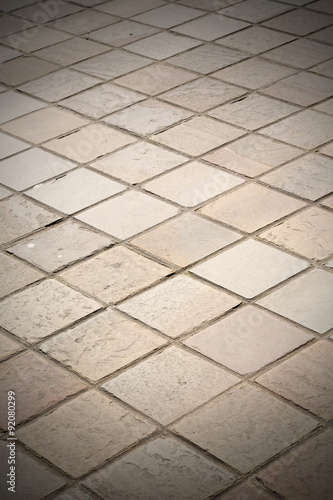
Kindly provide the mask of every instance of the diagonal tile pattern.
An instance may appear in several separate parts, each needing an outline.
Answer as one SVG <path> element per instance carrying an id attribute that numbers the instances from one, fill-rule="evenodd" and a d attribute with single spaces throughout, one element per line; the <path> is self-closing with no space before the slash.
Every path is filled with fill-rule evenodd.
<path id="1" fill-rule="evenodd" d="M 332 56 L 332 1 L 325 0 L 2 0 L 0 7 L 0 277 L 0 380 L 1 391 L 0 452 L 2 480 L 8 472 L 7 392 L 16 392 L 16 493 L 18 500 L 274 500 L 329 500 L 332 495 L 332 382 L 333 298 Z M 4 480 L 0 481 L 0 498 L 6 500 L 14 496 Z"/>

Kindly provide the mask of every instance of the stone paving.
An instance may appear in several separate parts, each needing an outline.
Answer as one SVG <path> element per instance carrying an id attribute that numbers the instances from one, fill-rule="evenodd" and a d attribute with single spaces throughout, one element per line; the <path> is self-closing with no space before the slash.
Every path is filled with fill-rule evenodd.
<path id="1" fill-rule="evenodd" d="M 0 339 L 1 343 L 0 390 L 1 499 L 32 500 L 329 500 L 333 498 L 333 377 L 333 147 L 332 68 L 333 15 L 332 0 L 56 0 L 1 0 L 0 35 L 0 103 L 1 109 L 0 216 Z M 8 438 L 7 391 L 16 392 L 16 442 Z M 15 442 L 15 495 L 10 491 L 8 455 Z"/>

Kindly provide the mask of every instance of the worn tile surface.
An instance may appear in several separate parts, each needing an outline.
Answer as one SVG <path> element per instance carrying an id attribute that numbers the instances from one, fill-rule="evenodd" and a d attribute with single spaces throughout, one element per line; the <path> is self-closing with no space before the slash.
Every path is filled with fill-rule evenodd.
<path id="1" fill-rule="evenodd" d="M 36 269 L 27 265 L 23 262 L 5 253 L 0 253 L 0 296 L 2 297 L 19 289 L 44 277 L 44 274 Z"/>

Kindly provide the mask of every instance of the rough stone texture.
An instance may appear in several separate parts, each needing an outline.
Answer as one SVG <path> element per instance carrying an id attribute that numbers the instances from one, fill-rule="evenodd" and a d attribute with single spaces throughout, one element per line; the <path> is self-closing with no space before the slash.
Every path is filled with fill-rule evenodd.
<path id="1" fill-rule="evenodd" d="M 44 277 L 43 273 L 4 253 L 0 253 L 0 296 L 2 297 L 19 289 Z"/>
<path id="2" fill-rule="evenodd" d="M 21 350 L 23 350 L 23 346 L 11 337 L 5 335 L 3 331 L 1 329 L 0 331 L 0 340 L 1 346 L 0 359 L 3 360 L 7 358 L 13 354 Z"/>
<path id="3" fill-rule="evenodd" d="M 276 500 L 276 496 L 260 488 L 255 486 L 250 482 L 246 482 L 237 486 L 226 493 L 220 495 L 216 497 L 216 500 L 267 500 Z"/>

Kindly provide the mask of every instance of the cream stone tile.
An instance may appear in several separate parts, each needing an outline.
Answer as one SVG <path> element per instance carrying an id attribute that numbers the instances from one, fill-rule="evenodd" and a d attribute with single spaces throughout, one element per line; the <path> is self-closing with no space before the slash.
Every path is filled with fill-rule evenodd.
<path id="1" fill-rule="evenodd" d="M 227 36 L 216 42 L 226 46 L 256 55 L 288 42 L 294 39 L 294 37 L 289 35 L 268 29 L 260 25 L 255 25 L 241 31 Z"/>
<path id="2" fill-rule="evenodd" d="M 213 163 L 249 177 L 254 177 L 265 172 L 270 169 L 296 157 L 302 152 L 300 149 L 275 141 L 259 135 L 250 135 L 235 142 L 227 147 L 223 147 L 205 156 L 204 159 Z"/>
<path id="3" fill-rule="evenodd" d="M 175 28 L 172 30 L 178 33 L 200 39 L 206 41 L 212 41 L 240 30 L 248 26 L 248 23 L 228 18 L 222 15 L 216 14 L 207 14 L 209 15 L 190 21 Z"/>
<path id="4" fill-rule="evenodd" d="M 200 112 L 205 111 L 213 107 L 240 96 L 244 94 L 247 90 L 210 78 L 201 78 L 176 88 L 159 96 L 162 99 L 180 106 L 188 108 L 194 111 Z"/>
<path id="5" fill-rule="evenodd" d="M 238 129 L 230 125 L 224 124 L 203 116 L 197 116 L 185 122 L 170 129 L 155 135 L 151 139 L 172 148 L 179 150 L 184 153 L 193 156 L 198 156 L 225 143 L 237 138 L 244 134 Z"/>
<path id="6" fill-rule="evenodd" d="M 324 147 L 320 149 L 320 152 L 324 154 L 329 156 L 333 156 L 333 142 L 331 142 Z"/>
<path id="7" fill-rule="evenodd" d="M 296 35 L 303 36 L 325 27 L 331 23 L 329 16 L 304 9 L 301 9 L 288 12 L 265 22 L 264 26 L 283 31 Z"/>
<path id="8" fill-rule="evenodd" d="M 168 261 L 181 267 L 184 267 L 228 245 L 242 237 L 238 234 L 190 213 L 186 213 L 179 218 L 174 219 L 143 235 L 138 237 L 131 241 L 132 244 L 166 261 Z"/>
<path id="9" fill-rule="evenodd" d="M 184 333 L 187 332 L 211 319 L 220 315 L 239 304 L 238 300 L 222 291 L 216 289 L 184 275 L 178 275 L 146 291 L 124 301 L 118 308 L 122 311 L 159 330 L 169 336 L 175 338 Z"/>
<path id="10" fill-rule="evenodd" d="M 49 141 L 44 146 L 45 148 L 65 156 L 80 163 L 86 163 L 97 158 L 129 144 L 135 142 L 135 138 L 127 134 L 115 130 L 102 124 L 95 123 L 63 137 Z"/>
<path id="11" fill-rule="evenodd" d="M 100 304 L 93 300 L 86 297 L 74 290 L 53 279 L 50 279 L 34 285 L 3 300 L 0 305 L 0 322 L 1 326 L 15 335 L 30 343 L 38 341 L 58 330 L 67 326 L 93 312 L 101 308 Z M 17 311 L 20 311 L 20 315 L 17 315 Z"/>
<path id="12" fill-rule="evenodd" d="M 18 342 L 11 337 L 7 336 L 1 329 L 0 332 L 0 340 L 1 346 L 0 359 L 1 361 L 7 358 L 13 354 L 24 349 L 23 345 Z"/>
<path id="13" fill-rule="evenodd" d="M 7 189 L 0 186 L 0 200 L 4 200 L 3 199 L 8 197 L 13 194 L 11 191 Z"/>
<path id="14" fill-rule="evenodd" d="M 191 207 L 203 202 L 242 183 L 242 179 L 226 172 L 209 166 L 202 162 L 191 162 L 183 166 L 154 180 L 147 183 L 143 186 L 145 189 L 182 205 Z"/>
<path id="15" fill-rule="evenodd" d="M 203 403 L 239 382 L 239 378 L 176 346 L 172 347 L 152 356 L 102 385 L 105 389 L 120 399 L 165 425 L 166 425 L 192 410 Z M 135 391 L 132 390 L 135 383 Z"/>
<path id="16" fill-rule="evenodd" d="M 123 0 L 113 0 L 102 4 L 95 8 L 98 10 L 110 14 L 124 18 L 132 17 L 146 11 L 159 7 L 166 3 L 161 0 L 127 0 L 125 5 Z"/>
<path id="17" fill-rule="evenodd" d="M 56 155 L 50 153 L 38 148 L 32 148 L 27 151 L 19 153 L 13 157 L 0 161 L 1 168 L 0 171 L 0 182 L 16 190 L 23 190 L 36 184 L 56 176 L 62 174 L 75 167 L 75 164 Z"/>
<path id="18" fill-rule="evenodd" d="M 13 48 L 21 50 L 25 52 L 32 52 L 47 46 L 64 41 L 71 36 L 61 31 L 55 30 L 48 26 L 36 26 L 29 29 L 20 32 L 19 36 L 13 37 L 9 37 L 6 39 L 1 39 L 4 43 L 9 45 Z"/>
<path id="19" fill-rule="evenodd" d="M 314 72 L 325 75 L 326 76 L 333 77 L 333 70 L 332 59 L 325 62 L 323 63 L 311 68 L 311 71 Z"/>
<path id="20" fill-rule="evenodd" d="M 84 119 L 73 113 L 54 107 L 49 107 L 51 108 L 42 109 L 16 119 L 2 126 L 2 130 L 8 132 L 21 138 L 37 144 L 52 138 L 79 128 L 89 123 L 88 120 Z"/>
<path id="21" fill-rule="evenodd" d="M 139 500 L 169 500 L 173 498 L 182 498 L 182 500 L 201 500 L 205 497 L 231 484 L 235 477 L 229 470 L 218 464 L 183 442 L 182 443 L 172 437 L 158 437 L 131 452 L 117 461 L 95 472 L 83 480 L 84 484 L 104 498 L 112 497 L 135 498 Z M 131 481 L 127 481 L 130 476 Z"/>
<path id="22" fill-rule="evenodd" d="M 278 192 L 256 184 L 249 184 L 233 192 L 222 196 L 200 209 L 200 213 L 249 233 L 257 230 L 305 206 L 302 202 Z"/>
<path id="23" fill-rule="evenodd" d="M 16 422 L 19 423 L 35 416 L 70 396 L 86 388 L 86 385 L 74 375 L 52 363 L 48 360 L 34 352 L 28 351 L 19 356 L 10 359 L 0 365 L 1 382 L 0 383 L 0 393 L 3 399 L 8 397 L 8 391 L 12 390 L 17 394 L 21 394 L 21 402 L 17 405 L 16 416 Z M 8 409 L 3 407 L 0 413 L 0 424 L 2 428 L 6 428 L 8 423 Z"/>
<path id="24" fill-rule="evenodd" d="M 38 280 L 44 277 L 44 274 L 37 270 L 27 265 L 14 257 L 12 257 L 5 253 L 0 253 L 0 296 L 2 297 Z"/>
<path id="25" fill-rule="evenodd" d="M 228 16 L 233 17 L 247 21 L 253 23 L 257 23 L 273 17 L 277 15 L 287 11 L 292 8 L 288 5 L 280 4 L 279 2 L 264 0 L 246 0 L 246 1 L 223 9 L 218 13 L 224 14 Z"/>
<path id="26" fill-rule="evenodd" d="M 309 341 L 314 337 L 290 323 L 260 309 L 248 306 L 232 314 L 208 327 L 184 341 L 186 345 L 206 356 L 242 375 L 252 373 L 275 361 Z"/>
<path id="27" fill-rule="evenodd" d="M 137 142 L 137 143 L 110 155 L 100 160 L 91 163 L 92 167 L 104 173 L 133 184 L 140 183 L 150 178 L 167 171 L 183 163 L 188 160 L 185 156 L 171 152 L 146 142 Z"/>
<path id="28" fill-rule="evenodd" d="M 163 221 L 177 214 L 178 210 L 174 206 L 142 193 L 138 191 L 127 191 L 127 192 L 113 199 L 103 202 L 97 206 L 84 211 L 76 218 L 80 220 L 120 239 L 126 239 Z"/>
<path id="29" fill-rule="evenodd" d="M 331 114 L 333 114 L 333 98 L 331 98 L 315 106 L 314 107 L 315 110 L 322 111 Z"/>
<path id="30" fill-rule="evenodd" d="M 159 29 L 132 21 L 128 20 L 125 20 L 98 30 L 89 34 L 89 39 L 95 40 L 104 44 L 108 44 L 114 47 L 119 47 L 152 35 L 160 31 Z"/>
<path id="31" fill-rule="evenodd" d="M 273 227 L 260 234 L 260 238 L 274 243 L 274 244 L 295 252 L 310 259 L 321 260 L 330 256 L 333 252 L 333 235 L 331 230 L 333 226 L 333 214 L 323 209 L 315 207 L 312 207 L 292 217 L 275 227 Z"/>
<path id="32" fill-rule="evenodd" d="M 0 80 L 1 82 L 11 86 L 16 86 L 31 80 L 33 80 L 50 73 L 58 69 L 58 66 L 49 62 L 32 57 L 20 57 L 6 62 L 1 65 L 1 73 Z"/>
<path id="33" fill-rule="evenodd" d="M 66 66 L 80 61 L 87 58 L 95 56 L 108 50 L 108 48 L 101 44 L 81 38 L 73 38 L 40 50 L 33 54 L 37 56 L 62 66 Z"/>
<path id="34" fill-rule="evenodd" d="M 322 199 L 321 204 L 328 207 L 333 209 L 333 194 L 330 196 L 329 196 L 323 200 Z"/>
<path id="35" fill-rule="evenodd" d="M 62 176 L 57 179 L 47 183 L 37 185 L 25 193 L 34 199 L 52 207 L 64 213 L 71 214 L 118 193 L 124 190 L 125 186 L 85 168 L 81 168 Z"/>
<path id="36" fill-rule="evenodd" d="M 22 441 L 40 455 L 73 477 L 78 477 L 115 455 L 124 450 L 129 446 L 139 441 L 154 431 L 154 426 L 144 420 L 97 391 L 91 390 L 64 404 L 51 413 L 44 416 L 19 430 L 17 434 Z M 80 419 L 76 418 L 80 414 Z M 72 423 L 68 427 L 68 422 Z"/>
<path id="37" fill-rule="evenodd" d="M 197 78 L 197 74 L 178 68 L 173 67 L 166 64 L 157 62 L 151 65 L 128 74 L 114 80 L 115 83 L 146 93 L 150 95 L 155 95 Z"/>
<path id="38" fill-rule="evenodd" d="M 223 252 L 192 268 L 192 272 L 223 287 L 247 298 L 252 298 L 266 290 L 307 268 L 309 264 L 304 261 L 254 240 L 247 240 L 230 249 Z"/>
<path id="39" fill-rule="evenodd" d="M 74 35 L 81 35 L 89 33 L 94 30 L 116 23 L 119 19 L 113 16 L 109 16 L 108 14 L 99 12 L 94 9 L 87 9 L 77 12 L 67 16 L 65 16 L 60 19 L 51 22 L 49 25 L 60 30 L 70 33 Z"/>
<path id="40" fill-rule="evenodd" d="M 60 334 L 43 343 L 40 348 L 44 352 L 66 366 L 92 381 L 96 381 L 116 371 L 161 346 L 167 342 L 156 335 L 147 328 L 111 310 L 107 310 L 99 314 L 75 327 Z"/>
<path id="41" fill-rule="evenodd" d="M 132 52 L 148 57 L 159 60 L 162 60 L 188 50 L 189 49 L 196 47 L 201 44 L 201 42 L 188 37 L 167 32 L 163 32 L 130 44 L 126 46 L 126 49 Z"/>
<path id="42" fill-rule="evenodd" d="M 25 142 L 21 141 L 1 132 L 0 133 L 0 159 L 3 159 L 14 154 L 22 151 L 27 149 L 31 146 Z"/>
<path id="43" fill-rule="evenodd" d="M 276 139 L 281 140 L 306 149 L 311 149 L 329 141 L 332 137 L 333 117 L 316 111 L 309 110 L 302 111 L 294 116 L 285 118 L 276 124 L 271 125 L 265 128 L 261 132 L 262 134 L 267 135 Z"/>
<path id="44" fill-rule="evenodd" d="M 31 202 L 24 198 L 17 196 L 13 196 L 0 202 L 0 242 L 1 244 L 9 242 L 14 239 L 21 237 L 35 230 L 48 225 L 60 219 L 61 218 L 51 211 L 43 208 L 35 203 Z"/>
<path id="45" fill-rule="evenodd" d="M 241 472 L 246 473 L 257 467 L 298 440 L 312 431 L 318 426 L 318 422 L 267 393 L 250 385 L 245 385 L 232 389 L 227 395 L 223 395 L 213 402 L 209 403 L 194 413 L 184 418 L 172 427 L 175 431 Z"/>
<path id="46" fill-rule="evenodd" d="M 101 82 L 101 80 L 92 76 L 82 74 L 69 69 L 61 69 L 49 75 L 39 78 L 36 80 L 22 85 L 19 90 L 50 102 L 55 102 L 87 89 Z"/>
<path id="47" fill-rule="evenodd" d="M 46 106 L 46 104 L 40 101 L 13 91 L 9 91 L 7 92 L 3 92 L 0 96 L 1 116 L 0 120 L 2 124 L 3 123 L 27 114 L 42 108 Z"/>
<path id="48" fill-rule="evenodd" d="M 103 120 L 109 124 L 144 136 L 152 134 L 158 131 L 190 117 L 194 114 L 175 106 L 152 99 L 148 99 L 128 107 L 122 110 L 105 117 Z"/>
<path id="49" fill-rule="evenodd" d="M 261 177 L 261 181 L 289 192 L 314 201 L 333 191 L 333 160 L 317 155 L 309 154 Z"/>
<path id="50" fill-rule="evenodd" d="M 266 53 L 265 52 L 265 57 L 274 61 L 289 65 L 295 68 L 306 69 L 329 59 L 332 55 L 331 47 L 315 41 L 314 41 L 301 38 L 297 40 L 280 47 L 274 49 Z"/>
<path id="51" fill-rule="evenodd" d="M 145 13 L 133 17 L 134 20 L 143 23 L 155 26 L 162 28 L 167 29 L 185 22 L 201 16 L 204 13 L 200 10 L 189 8 L 181 5 L 167 4 Z"/>
<path id="52" fill-rule="evenodd" d="M 319 333 L 324 333 L 328 330 L 333 327 L 333 313 L 331 305 L 331 299 L 333 291 L 333 277 L 331 273 L 318 269 L 314 269 L 305 275 L 301 276 L 264 298 L 258 301 L 258 304 Z"/>
<path id="53" fill-rule="evenodd" d="M 232 124 L 239 126 L 248 130 L 254 130 L 264 126 L 299 110 L 298 107 L 259 95 L 255 94 L 250 94 L 242 98 L 223 105 L 209 112 L 208 115 Z"/>
<path id="54" fill-rule="evenodd" d="M 171 269 L 147 258 L 122 246 L 116 246 L 88 259 L 60 273 L 61 278 L 70 284 L 106 303 L 117 302 L 124 299 L 128 296 L 158 281 L 170 273 Z"/>

